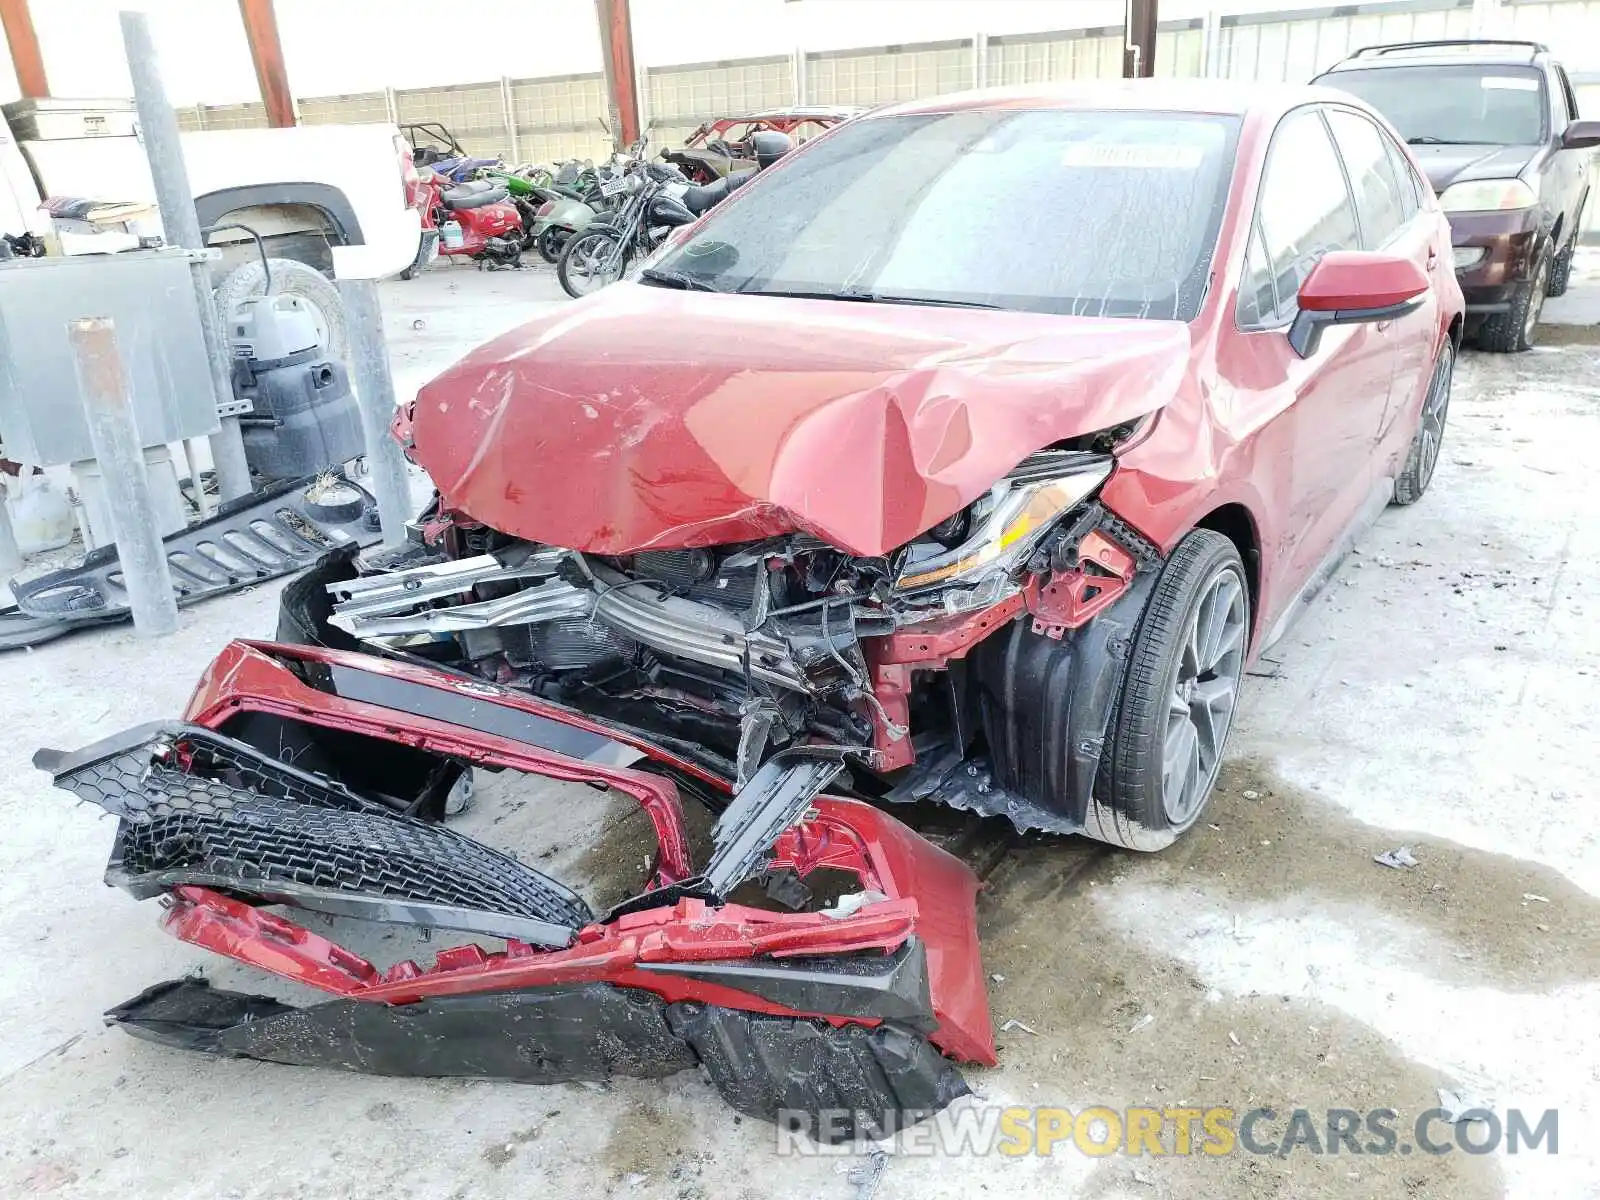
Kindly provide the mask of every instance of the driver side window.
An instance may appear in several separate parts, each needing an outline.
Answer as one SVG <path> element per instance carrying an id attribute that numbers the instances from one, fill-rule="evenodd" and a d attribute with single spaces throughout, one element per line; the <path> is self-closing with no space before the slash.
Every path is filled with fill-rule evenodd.
<path id="1" fill-rule="evenodd" d="M 1272 328 L 1287 322 L 1296 314 L 1298 289 L 1317 261 L 1328 251 L 1360 248 L 1358 225 L 1345 174 L 1321 113 L 1306 107 L 1286 115 L 1272 137 L 1258 198 L 1255 222 L 1239 294 L 1238 322 L 1244 328 Z"/>

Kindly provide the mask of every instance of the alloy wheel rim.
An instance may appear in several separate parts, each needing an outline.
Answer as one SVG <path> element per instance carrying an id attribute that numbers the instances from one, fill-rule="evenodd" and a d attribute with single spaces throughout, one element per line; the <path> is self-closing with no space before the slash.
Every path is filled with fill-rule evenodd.
<path id="1" fill-rule="evenodd" d="M 1223 568 L 1206 584 L 1189 620 L 1169 700 L 1163 750 L 1163 808 L 1169 824 L 1179 830 L 1194 820 L 1220 768 L 1222 751 L 1233 718 L 1243 667 L 1247 634 L 1247 603 L 1243 579 L 1233 568 Z"/>
<path id="2" fill-rule="evenodd" d="M 606 268 L 606 262 L 610 255 L 610 241 L 603 238 L 592 238 L 578 247 L 579 268 L 577 274 L 582 283 L 580 290 L 587 292 L 604 286 L 611 281 L 612 275 Z"/>
<path id="3" fill-rule="evenodd" d="M 1453 378 L 1453 351 L 1447 346 L 1443 353 L 1431 384 L 1422 415 L 1419 452 L 1419 480 L 1424 487 L 1430 481 L 1438 460 L 1448 409 Z"/>

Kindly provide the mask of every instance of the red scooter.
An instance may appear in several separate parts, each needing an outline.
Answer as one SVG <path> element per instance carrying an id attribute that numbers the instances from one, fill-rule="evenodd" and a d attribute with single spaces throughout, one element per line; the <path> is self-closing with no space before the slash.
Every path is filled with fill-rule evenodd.
<path id="1" fill-rule="evenodd" d="M 421 211 L 422 236 L 416 261 L 400 275 L 407 280 L 426 267 L 436 255 L 467 257 L 490 269 L 519 269 L 528 234 L 521 211 L 505 188 L 482 180 L 454 184 L 438 173 L 422 168 L 413 187 L 412 206 Z"/>

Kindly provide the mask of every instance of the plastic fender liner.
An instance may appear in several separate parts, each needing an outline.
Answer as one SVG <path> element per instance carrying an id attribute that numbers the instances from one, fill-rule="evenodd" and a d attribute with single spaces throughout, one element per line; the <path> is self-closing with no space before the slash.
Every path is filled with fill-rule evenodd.
<path id="1" fill-rule="evenodd" d="M 823 1023 L 753 1014 L 739 1010 L 683 1003 L 667 1008 L 668 1026 L 693 1047 L 714 1086 L 735 1111 L 800 1130 L 818 1142 L 852 1141 L 859 1137 L 880 1139 L 934 1114 L 970 1091 L 961 1073 L 916 1032 L 894 1025 L 829 1027 Z"/>
<path id="2" fill-rule="evenodd" d="M 264 998 L 214 989 L 201 978 L 160 983 L 106 1013 L 106 1020 L 139 1037 L 179 1048 L 294 1065 L 330 1067 L 393 1076 L 501 1078 L 527 1082 L 603 1081 L 616 1076 L 661 1077 L 695 1065 L 695 1053 L 666 1027 L 665 1004 L 650 994 L 600 984 L 430 998 L 404 1006 L 339 999 L 299 1009 Z"/>
<path id="3" fill-rule="evenodd" d="M 273 579 L 313 564 L 330 552 L 376 543 L 380 534 L 366 525 L 365 515 L 375 502 L 361 486 L 342 478 L 329 486 L 318 475 L 280 484 L 222 506 L 212 518 L 164 537 L 162 545 L 169 564 L 176 601 L 180 606 Z M 127 619 L 130 614 L 114 544 L 91 550 L 81 564 L 11 584 L 16 608 L 4 610 L 0 648 L 36 644 L 76 627 Z"/>
<path id="4" fill-rule="evenodd" d="M 976 793 L 961 805 L 988 815 L 1007 814 L 1023 829 L 1042 828 L 1064 833 L 1081 830 L 1127 666 L 1130 649 L 1158 575 L 1155 571 L 1141 571 L 1114 602 L 1085 625 L 1064 631 L 1059 639 L 1033 632 L 1029 622 L 1016 621 L 980 645 L 973 655 L 986 730 L 997 759 L 1009 768 L 998 773 L 990 807 Z M 1060 701 L 1043 707 L 1016 702 L 1019 695 L 1055 695 Z M 1040 812 L 1031 818 L 1024 807 L 1008 810 L 1006 800 L 1018 796 Z M 1053 796 L 1067 797 L 1066 812 L 1047 802 Z"/>
<path id="5" fill-rule="evenodd" d="M 390 1076 L 499 1078 L 531 1083 L 604 1082 L 617 1077 L 660 1078 L 700 1064 L 730 1107 L 747 1115 L 799 1127 L 820 1142 L 880 1137 L 930 1116 L 970 1090 L 958 1070 L 917 1033 L 896 1025 L 843 1026 L 693 1003 L 667 1004 L 648 992 L 597 984 L 430 998 L 405 1006 L 337 1000 L 299 1009 L 266 997 L 213 989 L 205 980 L 192 978 L 157 984 L 106 1013 L 106 1020 L 145 1040 L 202 1053 L 294 1065 L 330 1067 Z"/>

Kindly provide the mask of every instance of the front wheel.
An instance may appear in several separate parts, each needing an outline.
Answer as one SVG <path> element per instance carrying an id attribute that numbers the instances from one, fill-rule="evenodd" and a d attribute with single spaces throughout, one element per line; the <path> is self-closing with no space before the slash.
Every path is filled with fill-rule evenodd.
<path id="1" fill-rule="evenodd" d="M 568 230 L 555 226 L 551 226 L 538 235 L 536 248 L 540 256 L 549 264 L 556 265 L 565 246 L 571 235 Z"/>
<path id="2" fill-rule="evenodd" d="M 619 244 L 613 235 L 595 232 L 576 235 L 570 239 L 560 255 L 557 265 L 558 280 L 569 296 L 579 298 L 592 293 L 621 278 L 626 266 L 627 247 Z"/>
<path id="3" fill-rule="evenodd" d="M 1168 559 L 1136 633 L 1095 788 L 1086 813 L 1085 834 L 1100 841 L 1145 852 L 1164 849 L 1199 819 L 1210 797 L 1233 720 L 1249 642 L 1250 600 L 1244 565 L 1233 542 L 1215 531 L 1200 529 L 1187 534 Z"/>
<path id="4" fill-rule="evenodd" d="M 1518 289 L 1507 311 L 1492 314 L 1484 320 L 1478 332 L 1478 344 L 1483 350 L 1500 353 L 1510 353 L 1528 350 L 1533 346 L 1550 275 L 1552 257 L 1547 251 L 1539 260 L 1529 281 Z"/>
<path id="5" fill-rule="evenodd" d="M 1420 499 L 1427 489 L 1437 464 L 1448 414 L 1455 355 L 1454 345 L 1447 337 L 1440 351 L 1419 419 L 1419 425 L 1401 471 L 1395 482 L 1393 503 L 1400 506 L 1410 505 Z"/>
<path id="6" fill-rule="evenodd" d="M 1563 296 L 1569 288 L 1571 275 L 1580 228 L 1575 221 L 1573 230 L 1561 252 L 1556 255 L 1552 263 L 1546 287 L 1546 296 L 1553 298 Z"/>

